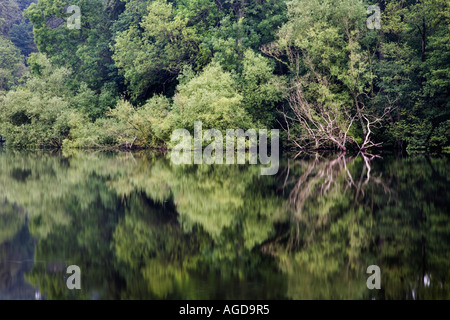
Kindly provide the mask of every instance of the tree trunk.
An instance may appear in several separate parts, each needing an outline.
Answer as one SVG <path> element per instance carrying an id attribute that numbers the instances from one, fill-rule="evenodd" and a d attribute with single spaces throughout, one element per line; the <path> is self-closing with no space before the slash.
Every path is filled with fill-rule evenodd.
<path id="1" fill-rule="evenodd" d="M 426 30 L 427 32 L 426 26 L 426 22 L 424 17 L 422 20 L 422 26 L 421 43 L 421 56 L 422 62 L 425 62 L 426 60 L 426 40 L 427 42 L 426 35 Z"/>
<path id="2" fill-rule="evenodd" d="M 363 132 L 364 135 L 368 134 L 361 114 L 361 110 L 360 110 L 358 101 L 356 95 L 354 95 L 354 100 L 357 111 L 358 119 L 359 117 L 360 122 Z"/>

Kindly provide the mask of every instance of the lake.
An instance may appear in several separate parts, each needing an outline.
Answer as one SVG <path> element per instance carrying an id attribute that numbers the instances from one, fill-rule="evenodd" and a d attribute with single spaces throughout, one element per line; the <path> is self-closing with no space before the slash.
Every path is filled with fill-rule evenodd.
<path id="1" fill-rule="evenodd" d="M 141 152 L 131 153 L 78 152 L 64 154 L 59 152 L 19 152 L 3 149 L 0 153 L 0 299 L 351 299 L 450 299 L 450 165 L 448 156 L 418 156 L 404 157 L 388 154 L 373 159 L 360 155 L 311 155 L 294 159 L 282 158 L 277 176 L 261 176 L 259 165 L 173 165 L 169 156 Z M 380 267 L 381 289 L 368 290 L 366 269 L 373 264 Z M 67 267 L 73 265 L 80 267 L 81 290 L 69 290 Z"/>

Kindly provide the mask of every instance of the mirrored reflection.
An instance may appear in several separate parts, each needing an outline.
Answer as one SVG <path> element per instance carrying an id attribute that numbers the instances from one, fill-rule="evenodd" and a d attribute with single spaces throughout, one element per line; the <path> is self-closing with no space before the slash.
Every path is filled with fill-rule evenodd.
<path id="1" fill-rule="evenodd" d="M 397 158 L 393 156 L 376 157 L 363 154 L 351 156 L 343 154 L 326 157 L 315 155 L 299 159 L 284 159 L 277 176 L 262 176 L 258 165 L 173 165 L 169 158 L 147 153 L 75 153 L 68 155 L 45 152 L 25 153 L 4 150 L 0 156 L 0 299 L 401 299 L 450 298 L 450 264 L 449 163 L 447 158 Z M 368 265 L 378 265 L 381 269 L 381 290 L 369 290 L 366 285 Z M 69 290 L 66 285 L 67 269 L 72 264 L 81 268 L 81 290 Z"/>

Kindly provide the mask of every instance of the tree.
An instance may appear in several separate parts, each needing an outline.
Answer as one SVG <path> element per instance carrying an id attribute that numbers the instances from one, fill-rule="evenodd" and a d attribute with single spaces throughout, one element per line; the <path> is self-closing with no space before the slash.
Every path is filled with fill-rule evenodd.
<path id="1" fill-rule="evenodd" d="M 106 5 L 114 2 L 105 3 L 101 0 L 78 0 L 70 1 L 70 5 L 78 5 L 82 14 L 82 24 L 80 29 L 69 29 L 66 25 L 66 20 L 71 14 L 66 13 L 69 1 L 57 0 L 41 0 L 36 4 L 32 3 L 25 13 L 25 17 L 32 21 L 35 41 L 40 52 L 46 54 L 56 66 L 71 69 L 77 82 L 75 86 L 82 82 L 86 82 L 92 90 L 99 90 L 107 82 L 120 82 L 117 78 L 117 71 L 112 60 L 109 45 L 111 33 L 112 18 L 118 15 Z"/>
<path id="2" fill-rule="evenodd" d="M 11 89 L 15 86 L 19 84 L 22 77 L 26 73 L 26 68 L 24 62 L 24 58 L 21 54 L 19 49 L 10 41 L 0 36 L 0 91 L 7 91 Z"/>
<path id="3" fill-rule="evenodd" d="M 200 39 L 195 25 L 193 25 L 192 17 L 186 16 L 186 12 L 179 9 L 173 4 L 162 0 L 150 2 L 142 21 L 117 35 L 114 46 L 114 59 L 120 71 L 124 76 L 134 98 L 139 99 L 149 98 L 155 92 L 161 92 L 160 88 L 173 83 L 184 66 L 195 63 Z"/>
<path id="4" fill-rule="evenodd" d="M 68 134 L 69 100 L 70 91 L 67 86 L 67 81 L 71 71 L 64 68 L 53 68 L 48 60 L 43 56 L 35 55 L 30 58 L 31 65 L 30 68 L 39 74 L 28 80 L 24 87 L 14 91 L 10 91 L 5 95 L 0 97 L 0 122 L 2 126 L 2 133 L 6 138 L 8 145 L 19 148 L 40 147 L 60 147 L 64 138 Z"/>
<path id="5" fill-rule="evenodd" d="M 447 2 L 438 0 L 426 0 L 417 2 L 403 1 L 386 1 L 384 24 L 380 49 L 380 59 L 376 66 L 376 71 L 379 76 L 378 86 L 382 89 L 378 98 L 380 103 L 393 102 L 396 108 L 390 115 L 390 134 L 397 140 L 397 144 L 404 148 L 425 150 L 431 148 L 440 148 L 448 143 L 449 132 L 448 121 L 450 116 L 448 112 L 449 64 L 448 46 L 446 41 L 449 37 L 450 33 L 447 27 L 450 17 L 450 10 Z"/>
<path id="6" fill-rule="evenodd" d="M 261 1 L 233 0 L 217 0 L 216 3 L 221 15 L 218 16 L 220 22 L 211 26 L 209 32 L 205 34 L 201 46 L 201 51 L 204 57 L 215 57 L 226 71 L 231 71 L 239 73 L 243 72 L 243 64 L 244 54 L 248 49 L 252 49 L 258 52 L 262 46 L 275 40 L 277 29 L 286 21 L 286 0 L 265 0 Z"/>
<path id="7" fill-rule="evenodd" d="M 292 113 L 285 113 L 289 137 L 297 147 L 304 149 L 330 147 L 346 150 L 348 143 L 354 144 L 359 149 L 365 149 L 378 145 L 372 142 L 370 128 L 380 118 L 373 119 L 375 112 L 368 111 L 367 96 L 371 94 L 373 75 L 371 63 L 375 49 L 370 47 L 370 37 L 364 24 L 365 10 L 363 2 L 358 0 L 347 0 L 336 6 L 330 1 L 317 2 L 298 0 L 288 3 L 288 20 L 279 31 L 277 41 L 265 47 L 262 51 L 288 66 L 293 78 L 289 101 Z M 354 128 L 355 119 L 360 123 L 359 129 Z"/>
<path id="8" fill-rule="evenodd" d="M 6 36 L 11 28 L 15 23 L 21 19 L 21 11 L 19 7 L 16 2 L 17 1 L 11 0 L 5 0 L 0 3 L 0 35 Z"/>
<path id="9" fill-rule="evenodd" d="M 279 116 L 278 107 L 284 103 L 284 96 L 287 86 L 285 78 L 274 75 L 274 66 L 273 62 L 260 54 L 255 53 L 252 49 L 246 49 L 242 63 L 243 69 L 238 81 L 241 89 L 240 92 L 243 98 L 243 106 L 252 118 L 252 122 L 255 128 L 271 128 L 275 125 L 275 121 Z"/>
<path id="10" fill-rule="evenodd" d="M 181 83 L 177 88 L 178 91 L 174 97 L 174 103 L 170 117 L 172 119 L 174 128 L 184 128 L 193 132 L 195 121 L 202 121 L 204 129 L 215 129 L 225 131 L 226 129 L 237 128 L 246 129 L 251 128 L 252 123 L 251 118 L 243 106 L 242 102 L 243 98 L 237 89 L 237 84 L 230 73 L 223 71 L 218 62 L 213 62 L 205 68 L 205 70 L 185 83 Z"/>
<path id="11" fill-rule="evenodd" d="M 33 30 L 32 24 L 28 20 L 22 19 L 19 23 L 12 26 L 9 32 L 9 37 L 14 44 L 21 50 L 22 55 L 28 57 L 32 52 L 36 52 L 37 48 L 34 42 Z"/>

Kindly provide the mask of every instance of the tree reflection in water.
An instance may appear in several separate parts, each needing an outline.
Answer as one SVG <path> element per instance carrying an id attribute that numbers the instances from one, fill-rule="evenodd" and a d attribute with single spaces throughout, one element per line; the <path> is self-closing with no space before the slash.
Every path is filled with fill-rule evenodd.
<path id="1" fill-rule="evenodd" d="M 317 299 L 414 299 L 449 298 L 450 236 L 448 159 L 444 157 L 380 158 L 365 154 L 325 157 L 317 155 L 301 159 L 286 159 L 277 177 L 260 176 L 260 166 L 189 165 L 174 166 L 169 159 L 150 154 L 134 154 L 78 153 L 67 155 L 44 153 L 20 153 L 9 151 L 0 153 L 0 192 L 3 198 L 0 213 L 0 248 L 13 247 L 15 252 L 34 252 L 34 266 L 22 271 L 27 281 L 46 299 L 154 299 Z M 72 264 L 80 266 L 82 273 L 82 291 L 69 291 L 65 285 L 65 267 Z M 381 267 L 382 290 L 369 291 L 366 286 L 366 268 L 373 263 Z M 9 262 L 17 253 L 0 255 L 0 275 L 18 274 Z M 6 284 L 4 275 L 0 280 L 0 294 L 5 298 L 15 289 Z M 29 231 L 31 241 L 17 235 L 24 230 Z M 23 290 L 24 295 L 36 296 L 33 290 Z"/>

